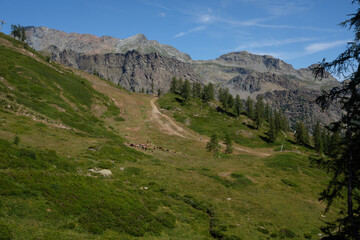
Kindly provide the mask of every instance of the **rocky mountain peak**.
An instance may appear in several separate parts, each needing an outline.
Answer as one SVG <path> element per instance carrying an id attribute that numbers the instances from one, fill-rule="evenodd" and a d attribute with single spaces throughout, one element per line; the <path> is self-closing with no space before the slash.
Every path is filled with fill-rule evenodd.
<path id="1" fill-rule="evenodd" d="M 146 38 L 144 34 L 137 34 L 128 38 L 120 39 L 108 36 L 99 37 L 90 34 L 68 33 L 61 31 L 44 27 L 26 27 L 27 43 L 37 51 L 47 51 L 52 46 L 56 46 L 60 51 L 67 50 L 71 50 L 78 53 L 89 54 L 123 53 L 132 50 L 137 50 L 139 53 L 144 54 L 155 52 L 165 57 L 175 58 L 176 59 L 185 62 L 191 60 L 191 58 L 188 54 L 181 52 L 174 48 L 168 45 L 161 44 L 156 41 L 151 41 Z"/>

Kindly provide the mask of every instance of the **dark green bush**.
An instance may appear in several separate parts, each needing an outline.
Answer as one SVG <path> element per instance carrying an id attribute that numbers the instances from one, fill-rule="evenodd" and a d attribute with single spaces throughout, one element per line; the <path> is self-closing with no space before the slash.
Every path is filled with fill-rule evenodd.
<path id="1" fill-rule="evenodd" d="M 294 182 L 290 180 L 285 179 L 281 179 L 282 182 L 287 185 L 291 187 L 297 187 L 298 185 Z"/>
<path id="2" fill-rule="evenodd" d="M 168 228 L 175 228 L 176 222 L 176 217 L 172 214 L 168 212 L 161 212 L 156 215 L 156 220 L 164 226 Z"/>
<path id="3" fill-rule="evenodd" d="M 9 240 L 13 239 L 13 237 L 12 233 L 10 229 L 7 225 L 0 223 L 0 240 Z"/>
<path id="4" fill-rule="evenodd" d="M 296 237 L 296 234 L 294 232 L 287 228 L 284 228 L 280 230 L 280 237 L 283 238 L 292 238 Z"/>

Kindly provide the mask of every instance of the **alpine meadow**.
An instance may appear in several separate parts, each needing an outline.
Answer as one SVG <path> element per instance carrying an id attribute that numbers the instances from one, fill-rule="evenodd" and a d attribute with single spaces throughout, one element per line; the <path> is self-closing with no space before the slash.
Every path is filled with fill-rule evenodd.
<path id="1" fill-rule="evenodd" d="M 10 17 L 11 7 L 7 5 L 9 13 L 0 13 L 0 115 L 0 240 L 117 239 L 192 239 L 250 240 L 255 239 L 287 239 L 360 240 L 360 6 L 360 0 L 350 1 L 352 12 L 342 16 L 339 26 L 321 26 L 322 12 L 316 3 L 278 0 L 205 2 L 200 0 L 189 3 L 158 1 L 137 1 L 119 4 L 106 0 L 102 3 L 87 1 L 80 3 L 64 2 L 50 8 L 51 3 L 41 1 L 19 7 L 20 15 Z M 150 37 L 178 31 L 169 41 L 183 49 L 196 47 L 196 54 L 218 50 L 218 57 L 198 60 L 172 46 L 148 39 L 144 34 L 136 34 L 126 38 L 117 38 L 119 32 L 149 25 Z M 99 19 L 138 16 L 113 28 L 104 27 L 113 37 L 86 33 L 87 16 L 80 12 L 73 22 L 74 12 L 79 9 L 99 12 Z M 338 53 L 313 60 L 312 56 L 340 46 Z M 239 46 L 225 51 L 232 39 L 238 35 Z M 240 10 L 246 20 L 230 18 L 232 11 Z M 311 9 L 319 11 L 319 15 L 307 20 L 305 16 Z M 179 31 L 179 27 L 191 21 L 198 26 Z M 353 39 L 331 41 L 330 36 L 344 35 Z M 309 61 L 305 67 L 293 67 L 297 59 Z M 198 35 L 206 35 L 207 40 L 197 44 Z M 319 21 L 316 26 L 306 26 L 308 20 Z M 59 16 L 66 6 L 68 19 Z M 57 30 L 60 18 L 64 25 L 64 30 Z M 298 37 L 294 32 L 305 35 L 311 32 L 312 37 Z M 151 10 L 157 19 L 146 19 Z M 282 40 L 273 40 L 284 35 L 292 36 Z M 29 26 L 42 20 L 42 26 Z M 46 10 L 43 17 L 36 9 Z M 119 10 L 119 15 L 105 15 Z M 37 13 L 27 18 L 32 9 Z M 219 38 L 223 46 L 217 50 Z M 286 24 L 276 22 L 289 19 Z M 222 35 L 216 35 L 221 28 Z"/>

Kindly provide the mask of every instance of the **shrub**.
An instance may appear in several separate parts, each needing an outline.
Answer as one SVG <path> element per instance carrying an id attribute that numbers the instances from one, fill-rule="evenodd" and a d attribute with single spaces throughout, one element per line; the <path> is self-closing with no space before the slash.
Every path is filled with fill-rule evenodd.
<path id="1" fill-rule="evenodd" d="M 280 230 L 280 237 L 283 238 L 292 238 L 296 237 L 296 234 L 294 232 L 287 228 L 284 228 Z"/>
<path id="2" fill-rule="evenodd" d="M 13 236 L 11 231 L 8 226 L 4 224 L 0 224 L 0 240 L 9 240 L 13 239 Z"/>
<path id="3" fill-rule="evenodd" d="M 287 185 L 291 187 L 297 187 L 298 185 L 294 182 L 290 180 L 285 179 L 281 179 L 282 182 Z"/>
<path id="4" fill-rule="evenodd" d="M 176 221 L 176 217 L 172 214 L 168 212 L 162 212 L 158 214 L 157 213 L 156 220 L 164 226 L 168 228 L 175 228 Z"/>

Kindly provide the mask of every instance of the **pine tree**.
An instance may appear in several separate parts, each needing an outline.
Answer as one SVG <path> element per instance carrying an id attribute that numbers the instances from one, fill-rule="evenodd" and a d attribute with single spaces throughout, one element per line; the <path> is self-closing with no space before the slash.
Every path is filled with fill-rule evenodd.
<path id="1" fill-rule="evenodd" d="M 214 87 L 212 83 L 207 84 L 209 85 L 204 86 L 202 94 L 202 98 L 204 102 L 208 102 L 214 99 Z"/>
<path id="2" fill-rule="evenodd" d="M 243 105 L 242 100 L 241 100 L 239 95 L 237 94 L 235 98 L 234 106 L 236 115 L 239 116 L 240 116 L 241 113 L 243 109 Z"/>
<path id="3" fill-rule="evenodd" d="M 318 121 L 314 128 L 313 133 L 313 137 L 314 147 L 317 153 L 322 154 L 324 150 L 323 141 L 323 131 L 321 127 L 319 122 Z"/>
<path id="4" fill-rule="evenodd" d="M 252 119 L 256 118 L 255 117 L 254 115 L 254 111 L 253 100 L 249 97 L 251 96 L 249 96 L 246 101 L 246 112 L 248 117 Z"/>
<path id="5" fill-rule="evenodd" d="M 266 103 L 264 111 L 264 116 L 266 121 L 269 122 L 270 122 L 270 119 L 271 109 L 269 105 L 269 103 Z"/>
<path id="6" fill-rule="evenodd" d="M 158 88 L 158 93 L 156 94 L 160 97 L 162 93 L 161 94 L 161 90 L 162 89 Z"/>
<path id="7" fill-rule="evenodd" d="M 267 133 L 268 137 L 270 142 L 274 143 L 275 142 L 277 137 L 277 133 L 275 124 L 274 119 L 272 115 L 273 114 L 270 114 L 269 119 L 269 129 Z"/>
<path id="8" fill-rule="evenodd" d="M 175 76 L 174 76 L 171 81 L 170 86 L 170 91 L 173 93 L 177 93 L 178 87 L 177 89 L 178 85 L 178 81 Z"/>
<path id="9" fill-rule="evenodd" d="M 261 96 L 260 95 L 256 103 L 255 110 L 255 116 L 256 126 L 258 130 L 260 126 L 261 128 L 264 118 L 264 108 L 263 97 Z"/>
<path id="10" fill-rule="evenodd" d="M 198 82 L 193 82 L 192 91 L 193 98 L 199 98 L 201 97 L 201 93 L 202 89 L 201 88 L 201 84 Z"/>
<path id="11" fill-rule="evenodd" d="M 23 27 L 21 27 L 21 35 L 20 33 L 21 37 L 21 41 L 24 42 L 25 42 L 26 38 L 27 40 L 26 35 L 25 28 Z"/>
<path id="12" fill-rule="evenodd" d="M 228 93 L 227 96 L 227 103 L 228 109 L 233 109 L 234 105 L 234 99 L 232 95 L 233 94 Z"/>
<path id="13" fill-rule="evenodd" d="M 208 152 L 212 152 L 214 157 L 219 150 L 219 139 L 217 134 L 213 134 L 211 137 L 210 141 L 207 143 L 206 148 Z"/>
<path id="14" fill-rule="evenodd" d="M 301 121 L 297 123 L 296 126 L 295 138 L 297 143 L 301 145 L 308 145 L 309 143 L 309 132 L 307 128 L 302 121 Z"/>
<path id="15" fill-rule="evenodd" d="M 186 79 L 183 84 L 182 87 L 181 91 L 181 95 L 184 99 L 186 103 L 190 98 L 191 96 L 191 86 L 188 80 Z"/>
<path id="16" fill-rule="evenodd" d="M 339 198 L 340 202 L 346 195 L 346 202 L 343 202 L 347 209 L 346 213 L 341 213 L 339 219 L 334 223 L 329 225 L 325 232 L 330 235 L 336 235 L 337 239 L 345 239 L 360 240 L 360 218 L 359 214 L 360 210 L 360 199 L 359 195 L 360 189 L 360 99 L 360 10 L 360 0 L 353 0 L 352 3 L 357 5 L 355 14 L 349 14 L 350 18 L 339 25 L 354 30 L 354 41 L 349 41 L 345 50 L 334 60 L 329 62 L 323 61 L 314 71 L 316 77 L 324 77 L 329 72 L 348 79 L 347 83 L 336 87 L 328 91 L 323 92 L 322 96 L 318 98 L 316 102 L 324 109 L 328 108 L 334 101 L 340 104 L 343 111 L 342 118 L 334 125 L 338 125 L 338 130 L 344 132 L 344 136 L 342 140 L 342 144 L 338 155 L 331 158 L 330 162 L 325 159 L 319 162 L 321 167 L 325 167 L 330 174 L 332 178 L 327 188 L 322 193 L 321 200 L 326 200 L 328 203 L 328 210 L 334 199 Z"/>
<path id="17" fill-rule="evenodd" d="M 232 140 L 228 134 L 226 134 L 225 137 L 224 142 L 226 146 L 225 153 L 227 154 L 231 154 L 233 152 L 232 145 L 233 145 Z"/>

